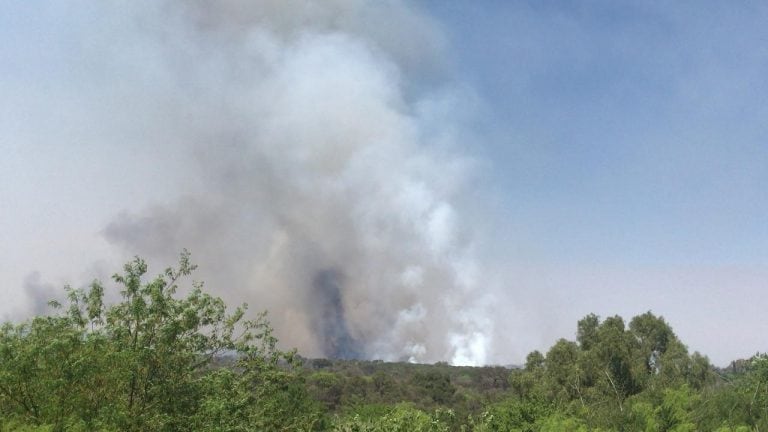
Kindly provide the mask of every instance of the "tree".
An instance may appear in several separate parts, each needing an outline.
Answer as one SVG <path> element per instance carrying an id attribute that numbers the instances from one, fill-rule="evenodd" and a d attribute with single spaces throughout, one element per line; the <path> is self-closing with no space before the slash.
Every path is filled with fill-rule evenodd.
<path id="1" fill-rule="evenodd" d="M 441 404 L 446 404 L 452 400 L 456 391 L 455 387 L 451 382 L 450 377 L 446 374 L 434 371 L 423 373 L 418 373 L 413 377 L 412 382 L 423 394 L 431 399 L 434 403 Z"/>
<path id="2" fill-rule="evenodd" d="M 545 358 L 543 354 L 537 350 L 535 350 L 530 353 L 526 356 L 525 371 L 531 372 L 539 369 L 544 367 L 545 362 Z"/>
<path id="3" fill-rule="evenodd" d="M 444 410 L 436 410 L 432 415 L 406 404 L 398 404 L 386 414 L 374 419 L 362 419 L 356 415 L 338 421 L 333 430 L 337 432 L 447 432 L 454 413 Z"/>
<path id="4" fill-rule="evenodd" d="M 68 302 L 66 307 L 56 304 L 58 313 L 17 325 L 5 324 L 0 333 L 0 416 L 35 425 L 48 425 L 54 431 L 67 429 L 141 431 L 166 430 L 170 431 L 199 430 L 194 420 L 200 412 L 212 413 L 215 406 L 237 411 L 237 417 L 252 419 L 274 407 L 282 395 L 291 394 L 285 400 L 302 401 L 303 385 L 293 386 L 289 369 L 294 354 L 279 352 L 264 312 L 253 320 L 245 320 L 245 304 L 228 315 L 224 301 L 202 292 L 202 284 L 194 283 L 186 297 L 177 298 L 178 282 L 195 270 L 186 251 L 181 254 L 178 267 L 168 269 L 147 283 L 143 281 L 148 265 L 138 257 L 112 278 L 120 287 L 121 300 L 113 305 L 104 305 L 104 287 L 96 280 L 86 291 L 67 288 Z M 236 355 L 239 372 L 213 369 L 213 360 L 223 354 Z M 281 411 L 283 424 L 294 418 L 286 415 Z M 222 426 L 214 430 L 238 430 Z M 239 402 L 246 395 L 247 405 Z M 277 367 L 282 360 L 287 366 Z M 266 426 L 259 430 L 275 430 Z"/>
<path id="5" fill-rule="evenodd" d="M 578 366 L 578 362 L 580 354 L 579 347 L 575 342 L 571 342 L 564 339 L 560 339 L 551 347 L 546 356 L 546 370 L 545 374 L 550 400 L 562 403 L 577 399 L 584 405 L 584 400 L 582 394 L 582 381 L 581 372 Z"/>
<path id="6" fill-rule="evenodd" d="M 598 339 L 599 317 L 594 314 L 590 314 L 578 321 L 577 326 L 577 340 L 582 350 L 589 350 L 596 344 Z"/>
<path id="7" fill-rule="evenodd" d="M 598 330 L 598 342 L 594 349 L 596 356 L 596 364 L 600 369 L 598 373 L 605 393 L 614 395 L 618 410 L 623 412 L 623 401 L 628 397 L 638 392 L 638 387 L 632 372 L 632 362 L 634 346 L 636 342 L 631 336 L 626 333 L 623 319 L 617 315 L 606 319 L 600 326 Z"/>
<path id="8" fill-rule="evenodd" d="M 327 410 L 332 411 L 340 405 L 344 389 L 344 383 L 340 375 L 329 372 L 317 372 L 307 376 L 307 382 L 309 390 L 313 397 L 324 405 Z"/>
<path id="9" fill-rule="evenodd" d="M 535 399 L 517 400 L 519 399 L 509 399 L 504 401 L 490 405 L 477 420 L 471 420 L 474 432 L 482 432 L 519 431 L 534 431 L 539 429 L 536 424 L 539 420 L 549 417 L 553 413 L 553 409 L 552 405 L 543 400 Z"/>

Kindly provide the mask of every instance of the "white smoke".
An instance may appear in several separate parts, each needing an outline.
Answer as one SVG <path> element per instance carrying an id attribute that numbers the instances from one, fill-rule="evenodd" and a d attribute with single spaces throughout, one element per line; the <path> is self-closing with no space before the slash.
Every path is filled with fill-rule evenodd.
<path id="1" fill-rule="evenodd" d="M 158 155 L 172 155 L 168 169 L 186 182 L 184 193 L 173 201 L 123 212 L 103 231 L 107 239 L 125 250 L 155 260 L 169 260 L 183 248 L 191 250 L 208 287 L 231 302 L 247 301 L 256 309 L 266 308 L 284 346 L 297 346 L 302 354 L 422 361 L 448 360 L 463 364 L 485 364 L 494 329 L 489 315 L 493 292 L 485 278 L 488 271 L 475 255 L 477 232 L 468 207 L 473 205 L 472 188 L 478 162 L 460 152 L 462 133 L 454 122 L 461 117 L 462 92 L 441 81 L 443 39 L 436 25 L 414 8 L 400 2 L 334 1 L 231 1 L 166 2 L 114 12 L 131 17 L 122 22 L 130 39 L 119 46 L 141 51 L 146 63 L 132 66 L 155 82 L 130 87 L 122 94 L 136 110 L 154 109 L 155 116 L 141 120 L 143 140 L 164 148 Z"/>

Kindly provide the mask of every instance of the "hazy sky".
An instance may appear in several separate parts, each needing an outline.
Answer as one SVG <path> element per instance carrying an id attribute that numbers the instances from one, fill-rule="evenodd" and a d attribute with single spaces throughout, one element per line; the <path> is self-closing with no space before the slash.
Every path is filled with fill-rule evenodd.
<path id="1" fill-rule="evenodd" d="M 536 301 L 562 295 L 566 301 L 554 301 L 556 314 L 573 319 L 591 309 L 604 316 L 618 312 L 625 316 L 649 309 L 666 317 L 691 348 L 701 350 L 720 363 L 767 348 L 768 326 L 760 316 L 768 303 L 768 224 L 768 26 L 768 6 L 761 2 L 503 2 L 434 2 L 433 11 L 449 34 L 458 77 L 475 88 L 487 104 L 482 126 L 490 134 L 485 147 L 492 160 L 505 219 L 502 228 L 512 251 L 511 266 L 520 261 L 530 271 L 521 276 L 527 288 L 540 293 Z M 548 314 L 545 300 L 541 315 Z"/>
<path id="2" fill-rule="evenodd" d="M 286 232 L 292 246 L 280 252 L 318 271 L 341 268 L 351 282 L 377 288 L 372 292 L 350 291 L 344 302 L 396 311 L 399 331 L 385 334 L 349 319 L 353 337 L 378 337 L 365 348 L 370 355 L 410 355 L 430 361 L 444 354 L 454 359 L 518 364 L 531 349 L 546 349 L 559 337 L 574 338 L 576 320 L 587 314 L 632 316 L 650 310 L 665 317 L 690 349 L 701 351 L 718 365 L 768 349 L 768 220 L 768 7 L 764 2 L 460 1 L 396 2 L 379 10 L 366 1 L 292 2 L 254 1 L 242 15 L 236 0 L 225 0 L 220 8 L 197 5 L 193 12 L 174 14 L 177 2 L 143 2 L 131 6 L 93 2 L 5 2 L 0 5 L 0 316 L 18 317 L 35 307 L 34 299 L 66 283 L 77 284 L 113 273 L 121 259 L 135 254 L 163 258 L 187 246 L 203 267 L 208 247 L 227 257 L 249 254 L 238 266 L 278 262 L 281 269 L 294 269 L 269 251 L 253 251 L 263 238 L 274 252 L 277 233 Z M 300 284 L 274 269 L 243 276 L 249 283 Z M 421 333 L 417 325 L 437 327 L 466 303 L 469 312 L 439 334 Z M 214 241 L 194 231 L 210 229 L 202 220 L 235 225 L 238 230 L 213 229 L 228 241 Z M 385 270 L 402 269 L 401 286 L 388 295 Z M 339 240 L 346 217 L 356 232 L 354 241 Z M 250 217 L 282 228 L 249 231 Z M 291 301 L 270 299 L 273 308 L 302 309 Z M 295 251 L 316 243 L 310 258 L 295 258 Z M 445 285 L 450 302 L 431 303 Z M 384 224 L 383 234 L 371 240 L 364 233 Z M 301 346 L 307 335 L 288 333 L 284 336 Z M 226 204 L 236 216 L 210 211 Z M 410 344 L 408 350 L 392 351 L 386 344 Z M 165 226 L 192 220 L 179 232 Z M 157 241 L 158 233 L 171 230 L 175 235 Z M 494 345 L 475 356 L 478 344 Z M 482 315 L 493 323 L 475 323 Z M 188 219 L 185 212 L 206 214 Z"/>

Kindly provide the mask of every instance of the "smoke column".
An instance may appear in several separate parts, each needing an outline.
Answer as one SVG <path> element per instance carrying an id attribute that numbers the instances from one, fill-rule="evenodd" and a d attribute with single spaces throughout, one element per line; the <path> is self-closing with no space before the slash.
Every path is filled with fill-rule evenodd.
<path id="1" fill-rule="evenodd" d="M 358 347 L 358 343 L 352 338 L 347 327 L 344 307 L 341 296 L 342 292 L 342 277 L 334 268 L 317 272 L 312 288 L 315 300 L 310 309 L 320 343 L 326 357 L 351 359 L 359 357 L 361 354 Z"/>
<path id="2" fill-rule="evenodd" d="M 480 162 L 459 151 L 463 137 L 460 125 L 464 93 L 444 80 L 443 37 L 436 25 L 407 3 L 342 0 L 317 2 L 285 0 L 253 2 L 229 0 L 216 2 L 138 2 L 110 12 L 118 18 L 121 42 L 116 49 L 141 54 L 144 63 L 131 65 L 140 78 L 123 82 L 126 105 L 147 111 L 136 136 L 166 162 L 170 174 L 183 180 L 182 191 L 171 201 L 124 210 L 102 231 L 107 240 L 121 250 L 158 262 L 171 262 L 182 248 L 189 248 L 208 287 L 231 303 L 248 302 L 253 310 L 266 309 L 283 345 L 310 356 L 421 361 L 445 360 L 463 364 L 485 364 L 494 334 L 488 305 L 496 300 L 487 273 L 475 252 L 478 244 L 471 188 Z"/>

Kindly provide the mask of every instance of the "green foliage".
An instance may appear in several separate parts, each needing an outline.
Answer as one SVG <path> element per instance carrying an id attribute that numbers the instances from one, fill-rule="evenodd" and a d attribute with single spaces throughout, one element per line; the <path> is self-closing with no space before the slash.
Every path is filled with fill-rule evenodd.
<path id="1" fill-rule="evenodd" d="M 492 405 L 485 411 L 484 411 L 477 421 L 473 422 L 473 431 L 477 432 L 532 431 L 538 430 L 537 421 L 548 417 L 554 413 L 554 407 L 545 401 L 530 399 L 526 400 L 511 399 Z"/>
<path id="2" fill-rule="evenodd" d="M 448 403 L 453 399 L 456 389 L 452 384 L 449 375 L 435 371 L 431 371 L 426 373 L 419 373 L 414 376 L 412 382 L 419 390 L 423 394 L 437 404 L 444 404 Z"/>
<path id="3" fill-rule="evenodd" d="M 612 431 L 677 432 L 700 431 L 738 432 L 768 430 L 768 355 L 762 354 L 736 362 L 727 370 L 715 370 L 705 356 L 688 351 L 665 320 L 649 312 L 630 319 L 628 327 L 619 315 L 602 320 L 590 314 L 577 323 L 576 341 L 560 339 L 544 354 L 536 350 L 528 355 L 523 369 L 453 367 L 441 362 L 433 365 L 316 359 L 303 364 L 295 352 L 281 352 L 264 312 L 247 321 L 245 304 L 229 312 L 223 301 L 204 292 L 201 284 L 193 283 L 179 295 L 179 284 L 196 270 L 184 251 L 178 265 L 147 281 L 147 264 L 136 257 L 113 277 L 119 292 L 108 296 L 106 287 L 96 280 L 86 289 L 66 288 L 66 304 L 52 303 L 55 312 L 21 323 L 0 325 L 0 431 L 54 432 L 63 431 L 284 431 L 395 432 Z M 105 299 L 120 297 L 112 304 Z"/>
<path id="4" fill-rule="evenodd" d="M 594 314 L 590 314 L 577 322 L 577 340 L 582 350 L 589 350 L 597 343 L 598 339 L 599 317 Z"/>
<path id="5" fill-rule="evenodd" d="M 449 432 L 448 425 L 453 415 L 450 411 L 437 410 L 431 415 L 406 404 L 399 404 L 386 414 L 378 418 L 372 419 L 363 419 L 359 416 L 355 415 L 350 418 L 339 421 L 333 430 L 337 432 Z"/>
<path id="6" fill-rule="evenodd" d="M 382 403 L 363 403 L 365 404 L 360 404 L 349 407 L 345 415 L 346 418 L 357 417 L 359 420 L 370 421 L 377 419 L 386 415 L 392 411 L 394 405 Z"/>
<path id="7" fill-rule="evenodd" d="M 545 418 L 537 422 L 538 430 L 541 432 L 585 432 L 590 431 L 584 421 L 576 417 L 569 417 L 559 413 Z"/>
<path id="8" fill-rule="evenodd" d="M 656 417 L 660 430 L 680 432 L 696 431 L 696 426 L 693 421 L 691 409 L 697 398 L 691 392 L 686 385 L 676 389 L 665 389 L 664 396 L 661 405 L 656 408 Z"/>
<path id="9" fill-rule="evenodd" d="M 125 431 L 246 430 L 222 423 L 214 428 L 202 413 L 221 419 L 227 411 L 261 426 L 261 430 L 276 430 L 291 419 L 306 416 L 287 402 L 302 401 L 303 384 L 293 385 L 291 375 L 278 368 L 278 360 L 292 356 L 275 350 L 276 341 L 263 313 L 254 320 L 244 320 L 245 305 L 228 314 L 222 301 L 203 292 L 201 284 L 194 284 L 186 297 L 177 298 L 177 282 L 195 269 L 186 252 L 181 255 L 178 269 L 171 268 L 148 282 L 143 281 L 148 266 L 139 257 L 124 266 L 123 273 L 112 277 L 121 288 L 121 301 L 107 307 L 104 301 L 104 287 L 96 281 L 86 290 L 67 289 L 68 305 L 55 315 L 35 318 L 29 322 L 16 325 L 5 324 L 0 331 L 0 417 L 16 419 L 16 423 L 58 430 L 120 430 Z M 226 353 L 237 354 L 239 373 L 211 370 L 213 358 Z M 280 424 L 264 425 L 257 420 L 264 413 L 279 414 Z"/>
<path id="10" fill-rule="evenodd" d="M 544 356 L 536 350 L 528 355 L 525 368 L 510 373 L 510 388 L 517 405 L 507 402 L 503 409 L 493 406 L 485 412 L 479 425 L 487 430 L 541 430 L 547 420 L 550 430 L 592 430 L 596 429 L 654 431 L 712 430 L 722 425 L 726 410 L 713 417 L 704 404 L 715 403 L 713 396 L 722 398 L 722 386 L 718 384 L 708 359 L 697 353 L 690 355 L 665 320 L 648 312 L 632 319 L 627 327 L 621 317 L 615 316 L 602 321 L 595 315 L 589 315 L 577 323 L 577 342 L 558 340 Z M 747 403 L 747 393 L 732 395 L 734 399 L 728 411 L 729 425 L 747 424 L 746 419 L 762 418 L 751 407 L 764 407 L 760 392 L 752 392 L 754 403 Z M 753 389 L 760 389 L 760 384 L 754 384 Z"/>
<path id="11" fill-rule="evenodd" d="M 341 377 L 335 374 L 328 372 L 317 372 L 307 376 L 307 382 L 310 392 L 314 398 L 322 403 L 328 411 L 334 411 L 341 403 L 341 399 L 344 392 L 344 383 Z"/>
<path id="12" fill-rule="evenodd" d="M 743 426 L 732 427 L 728 426 L 724 426 L 717 429 L 715 432 L 749 432 L 752 430 L 747 426 L 741 425 Z"/>
<path id="13" fill-rule="evenodd" d="M 679 432 L 701 430 L 694 422 L 694 408 L 700 398 L 685 385 L 678 388 L 669 388 L 664 390 L 661 401 L 655 404 L 645 400 L 634 401 L 631 406 L 628 424 L 632 425 L 633 430 L 652 432 L 657 431 L 674 431 Z"/>
<path id="14" fill-rule="evenodd" d="M 549 391 L 547 397 L 551 400 L 557 402 L 567 402 L 581 397 L 581 384 L 583 380 L 582 374 L 578 367 L 579 348 L 576 343 L 560 339 L 548 352 L 546 356 L 546 370 L 545 379 L 549 381 L 545 384 Z"/>

